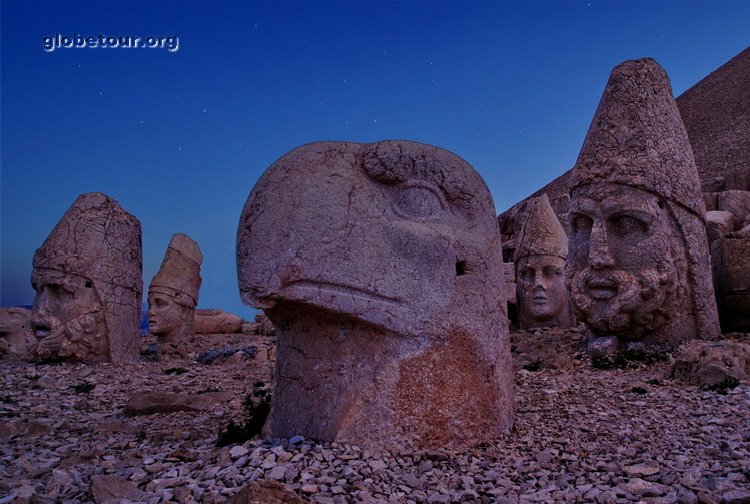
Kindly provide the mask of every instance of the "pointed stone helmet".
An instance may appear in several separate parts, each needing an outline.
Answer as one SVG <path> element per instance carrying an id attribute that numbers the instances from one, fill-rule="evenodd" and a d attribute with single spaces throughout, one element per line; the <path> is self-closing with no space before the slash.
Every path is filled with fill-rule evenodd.
<path id="1" fill-rule="evenodd" d="M 672 93 L 670 82 L 665 72 L 657 62 L 650 58 L 624 61 L 613 69 L 572 173 L 571 193 L 580 186 L 596 182 L 611 182 L 647 190 L 675 203 L 704 220 L 705 208 L 700 188 L 700 182 L 688 137 Z"/>
<path id="2" fill-rule="evenodd" d="M 519 244 L 516 250 L 514 260 L 516 262 L 528 256 L 546 255 L 555 256 L 566 260 L 568 253 L 568 238 L 559 220 L 551 206 L 547 195 L 544 194 L 529 201 L 530 208 L 527 215 L 527 219 L 519 238 Z"/>
<path id="3" fill-rule="evenodd" d="M 168 295 L 174 299 L 180 305 L 193 308 L 197 305 L 201 283 L 200 270 L 203 259 L 201 252 L 197 243 L 185 234 L 177 233 L 172 238 L 166 252 L 164 259 L 158 272 L 154 277 L 149 287 L 149 292 L 157 292 Z"/>

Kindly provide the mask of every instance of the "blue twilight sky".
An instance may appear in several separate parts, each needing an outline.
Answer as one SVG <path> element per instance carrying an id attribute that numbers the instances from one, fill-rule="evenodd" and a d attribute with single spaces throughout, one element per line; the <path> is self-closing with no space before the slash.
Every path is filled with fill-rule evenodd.
<path id="1" fill-rule="evenodd" d="M 32 255 L 79 193 L 104 191 L 142 221 L 145 280 L 147 286 L 159 266 L 172 233 L 183 232 L 197 240 L 205 257 L 199 307 L 225 308 L 249 319 L 254 312 L 240 303 L 236 278 L 235 237 L 241 209 L 256 180 L 272 162 L 297 145 L 320 140 L 374 141 L 385 139 L 408 139 L 441 146 L 463 157 L 479 171 L 490 187 L 498 213 L 572 167 L 611 68 L 626 59 L 650 56 L 663 64 L 677 96 L 750 44 L 750 2 L 675 2 L 391 3 L 119 2 L 1 2 L 1 12 L 1 269 L 0 305 L 30 304 L 34 295 L 29 283 Z M 179 36 L 179 49 L 72 48 L 43 51 L 44 35 Z"/>

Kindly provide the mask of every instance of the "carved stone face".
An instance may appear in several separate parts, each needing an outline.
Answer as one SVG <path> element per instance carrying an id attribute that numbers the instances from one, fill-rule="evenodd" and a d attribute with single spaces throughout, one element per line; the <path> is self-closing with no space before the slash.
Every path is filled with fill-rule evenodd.
<path id="1" fill-rule="evenodd" d="M 148 303 L 149 307 L 147 313 L 149 332 L 159 337 L 160 340 L 169 341 L 173 340 L 184 332 L 186 323 L 186 317 L 194 312 L 190 309 L 179 304 L 169 295 L 157 292 L 150 292 L 148 295 Z"/>
<path id="2" fill-rule="evenodd" d="M 568 292 L 566 287 L 564 274 L 565 260 L 560 257 L 548 255 L 537 255 L 535 256 L 528 256 L 520 260 L 517 267 L 518 299 L 520 310 L 533 322 L 544 323 L 560 317 L 567 310 L 568 302 Z"/>
<path id="3" fill-rule="evenodd" d="M 266 171 L 250 194 L 240 221 L 237 242 L 238 276 L 242 300 L 264 310 L 278 331 L 275 390 L 268 428 L 273 436 L 286 436 L 293 432 L 319 439 L 351 442 L 366 446 L 469 446 L 505 431 L 512 423 L 511 373 L 500 236 L 491 196 L 480 176 L 459 157 L 435 147 L 404 141 L 386 141 L 375 144 L 331 143 L 308 144 L 287 154 Z"/>
<path id="4" fill-rule="evenodd" d="M 581 187 L 573 192 L 570 213 L 571 232 L 567 270 L 573 304 L 596 335 L 615 335 L 623 339 L 639 339 L 664 327 L 676 313 L 672 313 L 677 299 L 684 297 L 685 250 L 679 239 L 680 231 L 676 227 L 664 202 L 657 196 L 647 191 L 619 184 L 595 183 Z"/>
<path id="5" fill-rule="evenodd" d="M 103 360 L 108 358 L 108 351 L 106 339 L 106 325 L 103 314 L 101 301 L 92 281 L 84 277 L 48 270 L 35 270 L 32 276 L 32 284 L 37 293 L 34 299 L 30 321 L 31 329 L 38 342 L 36 352 L 40 358 L 85 358 L 93 360 Z"/>

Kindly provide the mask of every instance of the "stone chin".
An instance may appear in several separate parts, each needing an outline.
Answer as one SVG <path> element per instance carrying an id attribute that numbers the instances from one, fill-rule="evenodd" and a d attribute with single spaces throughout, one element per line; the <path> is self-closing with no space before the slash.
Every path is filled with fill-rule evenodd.
<path id="1" fill-rule="evenodd" d="M 573 273 L 570 285 L 572 303 L 580 316 L 596 336 L 614 335 L 623 340 L 638 340 L 650 335 L 658 340 L 657 332 L 668 325 L 671 296 L 669 291 L 673 284 L 669 274 L 652 268 L 646 268 L 637 272 L 614 270 L 604 272 L 587 269 Z"/>

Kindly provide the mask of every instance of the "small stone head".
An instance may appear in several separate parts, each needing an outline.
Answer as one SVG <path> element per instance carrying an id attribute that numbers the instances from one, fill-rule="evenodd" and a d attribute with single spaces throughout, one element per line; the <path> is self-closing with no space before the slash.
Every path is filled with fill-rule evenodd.
<path id="1" fill-rule="evenodd" d="M 175 342 L 191 336 L 193 332 L 195 309 L 201 284 L 200 269 L 203 258 L 197 243 L 185 235 L 177 233 L 172 237 L 160 269 L 152 281 L 148 291 L 148 303 L 149 307 L 147 312 L 149 332 L 157 336 L 160 342 Z"/>
<path id="2" fill-rule="evenodd" d="M 616 336 L 620 342 L 637 340 L 654 348 L 672 347 L 684 340 L 700 336 L 710 339 L 718 334 L 716 311 L 709 271 L 704 217 L 705 213 L 698 177 L 689 142 L 665 73 L 652 59 L 625 62 L 613 70 L 574 169 L 571 193 L 569 253 L 566 272 L 574 306 L 591 331 L 592 338 Z"/>
<path id="3" fill-rule="evenodd" d="M 34 255 L 31 283 L 36 292 L 29 324 L 37 340 L 36 354 L 39 358 L 55 360 L 64 359 L 79 359 L 120 362 L 134 360 L 138 354 L 138 325 L 142 287 L 140 224 L 136 218 L 122 210 L 115 201 L 100 193 L 90 193 L 79 196 Z"/>
<path id="4" fill-rule="evenodd" d="M 558 219 L 550 205 L 546 195 L 530 200 L 527 220 L 521 233 L 515 256 L 517 295 L 519 310 L 519 324 L 523 328 L 559 326 L 568 328 L 571 324 L 569 298 L 564 275 L 565 263 L 568 251 L 567 237 Z"/>

